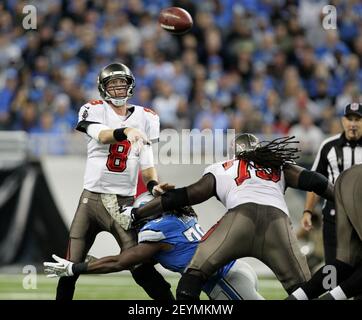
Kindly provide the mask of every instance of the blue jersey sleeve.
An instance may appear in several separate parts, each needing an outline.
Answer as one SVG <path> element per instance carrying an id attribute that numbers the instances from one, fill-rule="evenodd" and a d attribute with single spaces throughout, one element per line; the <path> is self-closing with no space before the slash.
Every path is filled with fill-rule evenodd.
<path id="1" fill-rule="evenodd" d="M 138 242 L 161 242 L 170 244 L 173 247 L 166 251 L 162 251 L 156 254 L 154 258 L 167 269 L 177 272 L 182 272 L 190 261 L 196 249 L 198 243 L 201 238 L 203 233 L 195 218 L 193 217 L 177 217 L 171 214 L 167 214 L 159 219 L 153 220 L 147 223 L 140 231 L 138 235 Z"/>

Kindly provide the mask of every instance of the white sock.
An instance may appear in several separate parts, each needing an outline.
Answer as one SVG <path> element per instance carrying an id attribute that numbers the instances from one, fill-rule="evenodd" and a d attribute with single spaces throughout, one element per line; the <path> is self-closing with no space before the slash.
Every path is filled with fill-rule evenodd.
<path id="1" fill-rule="evenodd" d="M 338 286 L 329 292 L 333 297 L 336 300 L 347 300 L 347 297 L 340 286 Z"/>
<path id="2" fill-rule="evenodd" d="M 298 300 L 309 300 L 307 295 L 306 294 L 303 289 L 299 288 L 293 292 L 292 295 Z"/>

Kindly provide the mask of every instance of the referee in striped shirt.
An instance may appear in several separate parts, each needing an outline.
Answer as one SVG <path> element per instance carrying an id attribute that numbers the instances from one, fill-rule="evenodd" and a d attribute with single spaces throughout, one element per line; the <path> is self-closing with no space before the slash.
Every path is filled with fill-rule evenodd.
<path id="1" fill-rule="evenodd" d="M 343 132 L 339 134 L 326 139 L 322 143 L 315 160 L 312 169 L 324 175 L 334 184 L 338 176 L 345 170 L 356 164 L 362 164 L 362 103 L 351 103 L 346 106 L 342 120 Z M 329 202 L 325 202 L 322 209 L 323 217 L 323 241 L 325 257 L 325 262 L 327 265 L 336 259 L 336 236 L 335 213 L 335 209 L 333 204 Z M 312 215 L 316 204 L 319 200 L 319 196 L 312 192 L 308 192 L 305 203 L 305 208 L 301 222 L 304 229 L 308 231 L 312 228 Z"/>

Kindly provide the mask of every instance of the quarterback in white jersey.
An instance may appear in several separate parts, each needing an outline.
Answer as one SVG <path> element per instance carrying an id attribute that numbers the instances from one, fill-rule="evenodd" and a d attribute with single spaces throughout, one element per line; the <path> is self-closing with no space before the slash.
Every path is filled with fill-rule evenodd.
<path id="1" fill-rule="evenodd" d="M 308 191 L 312 190 L 320 195 L 333 201 L 333 187 L 324 176 L 300 167 L 294 164 L 296 149 L 289 146 L 292 142 L 290 137 L 280 138 L 262 145 L 253 134 L 240 134 L 234 140 L 235 159 L 208 167 L 200 180 L 190 186 L 169 191 L 140 208 L 128 209 L 121 213 L 121 221 L 124 228 L 129 227 L 129 221 L 141 219 L 159 212 L 167 211 L 179 206 L 199 204 L 215 195 L 225 206 L 229 210 L 216 225 L 204 236 L 180 281 L 177 290 L 177 299 L 198 299 L 203 286 L 210 277 L 222 266 L 237 258 L 248 257 L 254 257 L 265 263 L 275 274 L 287 292 L 291 292 L 295 288 L 310 278 L 310 272 L 305 258 L 300 251 L 297 240 L 292 228 L 285 202 L 283 198 L 284 190 L 286 186 Z"/>
<path id="2" fill-rule="evenodd" d="M 126 115 L 122 116 L 118 114 L 110 104 L 103 100 L 96 100 L 83 105 L 79 112 L 79 120 L 77 129 L 87 133 L 87 151 L 88 155 L 85 173 L 84 184 L 85 189 L 93 192 L 117 194 L 125 196 L 134 196 L 136 191 L 138 172 L 139 166 L 142 171 L 154 167 L 152 147 L 151 142 L 158 141 L 160 124 L 158 115 L 153 111 L 149 109 L 134 105 L 128 105 Z M 102 128 L 103 130 L 129 127 L 138 129 L 146 135 L 146 143 L 141 142 L 131 144 L 130 140 L 117 141 L 112 144 L 105 144 L 99 141 L 96 137 L 92 137 L 92 127 Z"/>
<path id="3" fill-rule="evenodd" d="M 123 230 L 117 221 L 117 217 L 124 206 L 133 204 L 136 191 L 139 168 L 141 169 L 143 179 L 149 191 L 154 195 L 158 195 L 172 187 L 167 184 L 159 184 L 153 162 L 152 141 L 157 141 L 159 137 L 159 118 L 152 110 L 137 106 L 127 104 L 128 98 L 132 96 L 135 85 L 135 80 L 130 68 L 117 62 L 103 68 L 98 76 L 98 87 L 102 100 L 94 100 L 82 106 L 79 112 L 78 130 L 86 134 L 87 144 L 87 159 L 84 182 L 84 189 L 79 201 L 78 207 L 71 226 L 70 235 L 66 258 L 74 262 L 83 262 L 98 233 L 104 231 L 110 232 L 116 239 L 122 251 L 137 244 L 137 237 L 135 233 Z M 172 300 L 173 296 L 169 285 L 150 263 L 134 266 L 131 272 L 136 282 L 143 287 L 151 298 L 159 300 Z M 57 300 L 70 300 L 73 296 L 77 275 L 66 279 L 60 279 L 57 288 Z"/>

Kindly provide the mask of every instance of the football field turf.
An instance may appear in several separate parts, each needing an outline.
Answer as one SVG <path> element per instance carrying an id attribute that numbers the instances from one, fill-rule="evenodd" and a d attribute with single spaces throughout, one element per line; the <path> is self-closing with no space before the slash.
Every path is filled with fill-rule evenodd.
<path id="1" fill-rule="evenodd" d="M 83 300 L 105 300 L 109 299 L 134 300 L 145 300 L 149 299 L 143 289 L 136 285 L 130 274 L 125 273 L 109 275 L 82 275 L 79 279 L 77 283 L 74 299 Z M 53 300 L 55 296 L 55 292 L 57 279 L 51 279 L 47 278 L 43 275 L 38 275 L 35 281 L 29 282 L 25 275 L 0 274 L 0 300 L 44 300 Z M 286 294 L 279 282 L 277 280 L 269 278 L 260 278 L 258 292 L 267 299 L 272 299 L 277 300 L 285 298 Z M 173 293 L 175 291 L 179 277 L 166 275 L 166 279 L 172 284 Z M 209 299 L 204 294 L 200 297 L 203 299 Z M 28 288 L 36 285 L 36 289 Z M 25 285 L 28 289 L 24 289 L 23 280 Z"/>

